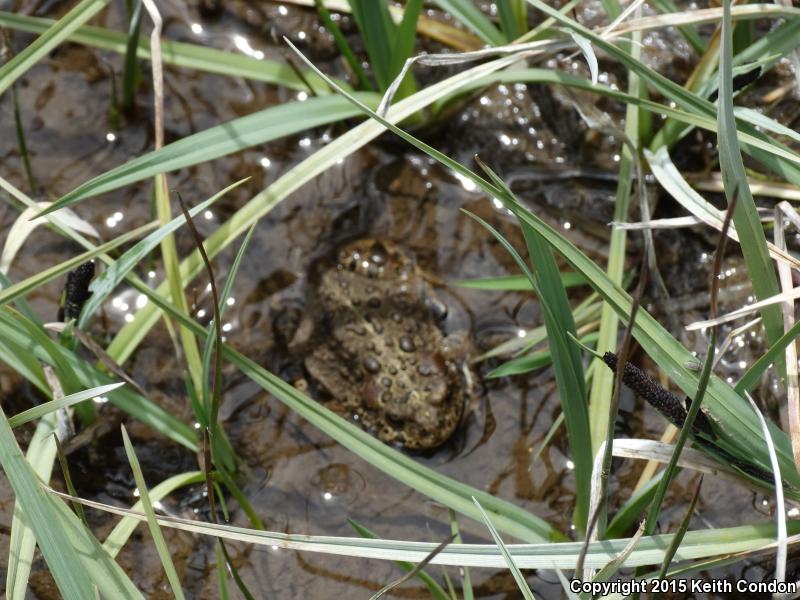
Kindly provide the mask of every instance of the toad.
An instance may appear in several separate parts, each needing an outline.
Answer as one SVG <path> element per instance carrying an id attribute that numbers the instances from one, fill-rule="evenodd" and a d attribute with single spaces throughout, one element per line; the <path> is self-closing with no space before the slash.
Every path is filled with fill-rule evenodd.
<path id="1" fill-rule="evenodd" d="M 426 450 L 438 447 L 450 438 L 461 420 L 472 385 L 472 377 L 464 359 L 465 338 L 461 334 L 444 335 L 438 322 L 446 311 L 414 261 L 393 244 L 373 239 L 362 239 L 342 245 L 338 250 L 334 261 L 323 261 L 311 272 L 309 297 L 296 331 L 289 344 L 291 353 L 301 356 L 308 375 L 331 409 L 355 421 L 382 441 L 415 450 Z"/>

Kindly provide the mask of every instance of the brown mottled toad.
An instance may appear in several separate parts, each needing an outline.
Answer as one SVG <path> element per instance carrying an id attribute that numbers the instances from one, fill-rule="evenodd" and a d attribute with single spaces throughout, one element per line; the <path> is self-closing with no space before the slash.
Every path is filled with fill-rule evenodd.
<path id="1" fill-rule="evenodd" d="M 312 274 L 309 297 L 302 319 L 290 344 L 291 351 L 302 355 L 306 370 L 332 409 L 354 420 L 384 442 L 401 444 L 410 449 L 432 449 L 444 443 L 453 433 L 460 421 L 472 386 L 471 375 L 463 358 L 464 338 L 456 334 L 445 337 L 437 323 L 441 305 L 415 263 L 394 245 L 374 239 L 362 239 L 340 246 L 335 261 L 322 262 Z"/>

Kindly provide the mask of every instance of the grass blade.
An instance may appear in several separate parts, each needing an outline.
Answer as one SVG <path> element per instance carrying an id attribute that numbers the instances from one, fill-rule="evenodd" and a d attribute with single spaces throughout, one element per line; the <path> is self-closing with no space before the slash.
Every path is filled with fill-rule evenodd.
<path id="1" fill-rule="evenodd" d="M 12 600 L 24 600 L 36 545 L 36 539 L 18 499 L 14 504 L 8 555 L 8 569 L 6 579 L 6 596 Z M 52 435 L 57 427 L 57 419 L 55 415 L 47 415 L 37 426 L 28 446 L 26 458 L 36 476 L 44 481 L 49 481 L 56 452 L 56 448 Z"/>
<path id="2" fill-rule="evenodd" d="M 354 17 L 364 42 L 379 89 L 386 90 L 394 78 L 393 72 L 392 45 L 395 35 L 395 25 L 390 15 L 387 3 L 380 0 L 348 0 Z"/>
<path id="3" fill-rule="evenodd" d="M 137 49 L 143 9 L 143 4 L 142 0 L 135 0 L 135 7 L 129 17 L 128 37 L 125 51 L 123 77 L 122 109 L 125 111 L 130 111 L 134 104 L 134 96 L 138 85 L 141 79 L 141 70 L 137 62 Z"/>
<path id="4" fill-rule="evenodd" d="M 0 68 L 0 96 L 4 93 L 14 82 L 31 68 L 36 62 L 69 37 L 69 35 L 108 4 L 108 0 L 82 0 L 76 6 L 60 19 L 22 51 Z"/>
<path id="5" fill-rule="evenodd" d="M 351 48 L 347 40 L 336 23 L 332 18 L 323 0 L 314 0 L 315 7 L 324 26 L 333 37 L 338 49 L 357 78 L 361 89 L 375 91 L 375 88 L 369 80 L 365 71 L 360 62 L 356 57 Z"/>
<path id="6" fill-rule="evenodd" d="M 324 124 L 340 121 L 359 114 L 341 98 L 329 95 L 325 97 L 311 98 L 303 102 L 294 102 L 275 106 L 185 137 L 162 148 L 145 154 L 95 177 L 63 196 L 41 214 L 45 214 L 80 201 L 157 175 L 204 162 L 256 145 L 261 144 Z M 370 93 L 358 93 L 359 97 L 372 104 L 377 104 L 377 96 Z"/>
<path id="7" fill-rule="evenodd" d="M 543 311 L 548 340 L 568 436 L 571 456 L 575 468 L 576 500 L 574 523 L 583 532 L 589 517 L 588 513 L 592 464 L 591 435 L 586 401 L 585 378 L 579 349 L 569 340 L 568 333 L 577 338 L 577 331 L 569 302 L 550 248 L 537 232 L 524 223 L 519 221 L 528 250 L 531 263 L 536 268 L 532 273 L 523 267 L 517 254 L 511 252 L 519 266 L 531 279 L 531 283 L 538 295 Z M 511 191 L 491 170 L 479 161 L 481 166 L 501 192 L 501 197 L 511 197 Z M 486 222 L 476 219 L 499 240 L 507 250 L 511 250 L 510 244 Z"/>
<path id="8" fill-rule="evenodd" d="M 88 574 L 75 551 L 68 535 L 59 525 L 53 510 L 52 500 L 46 496 L 40 485 L 36 474 L 21 452 L 4 413 L 0 410 L 0 463 L 20 506 L 24 507 L 25 521 L 32 531 L 58 587 L 63 596 L 69 598 L 90 598 L 93 594 L 93 587 Z"/>
<path id="9" fill-rule="evenodd" d="M 165 571 L 174 595 L 179 600 L 183 600 L 184 598 L 180 580 L 175 570 L 169 550 L 160 528 L 155 518 L 154 510 L 135 451 L 130 440 L 124 424 L 121 429 L 126 454 L 132 469 L 144 512 L 147 517 L 147 524 L 154 541 L 158 554 Z"/>
<path id="10" fill-rule="evenodd" d="M 721 38 L 719 77 L 718 147 L 720 168 L 729 205 L 737 198 L 733 217 L 755 295 L 760 300 L 779 293 L 778 283 L 768 252 L 766 239 L 748 183 L 736 133 L 736 124 L 733 108 L 732 67 L 732 27 L 730 0 L 723 0 L 723 14 Z M 779 306 L 769 306 L 760 311 L 763 319 L 768 339 L 771 345 L 783 335 L 783 322 Z M 775 364 L 779 373 L 785 371 L 784 357 L 779 357 Z"/>
<path id="11" fill-rule="evenodd" d="M 449 597 L 442 587 L 429 575 L 425 571 L 418 569 L 418 565 L 405 561 L 396 561 L 397 566 L 407 573 L 413 573 L 428 589 L 432 597 L 438 600 L 449 600 Z M 347 519 L 350 526 L 355 530 L 357 534 L 363 538 L 372 539 L 378 539 L 378 536 L 367 528 L 352 519 Z"/>
<path id="12" fill-rule="evenodd" d="M 167 236 L 174 232 L 186 222 L 184 215 L 179 215 L 137 243 L 110 265 L 91 283 L 90 288 L 92 294 L 85 304 L 78 321 L 78 326 L 83 329 L 88 323 L 91 317 L 107 297 L 137 264 L 148 254 Z M 229 191 L 240 185 L 247 180 L 243 179 L 227 187 L 192 209 L 189 213 L 193 216 L 206 209 Z"/>
<path id="13" fill-rule="evenodd" d="M 73 394 L 41 404 L 17 414 L 8 419 L 9 426 L 14 428 L 44 416 L 61 408 L 65 408 L 87 400 L 102 396 L 126 384 L 123 383 L 115 383 L 104 386 L 101 386 Z"/>
<path id="14" fill-rule="evenodd" d="M 183 518 L 155 515 L 159 525 L 201 535 L 205 535 L 262 546 L 276 546 L 283 548 L 381 560 L 420 562 L 437 547 L 435 543 L 361 538 L 320 536 L 248 529 L 241 527 L 203 522 Z M 749 525 L 726 528 L 705 529 L 687 532 L 681 548 L 681 557 L 688 560 L 757 551 L 774 543 L 775 522 L 763 522 Z M 520 569 L 574 569 L 581 542 L 560 542 L 533 544 L 507 544 L 506 548 Z M 431 560 L 431 564 L 500 568 L 507 567 L 507 563 L 495 544 L 451 544 Z M 630 567 L 660 564 L 673 535 L 643 536 L 625 564 Z M 587 554 L 586 567 L 600 568 L 626 548 L 630 540 L 625 539 L 592 543 Z M 90 500 L 72 497 L 50 489 L 51 494 L 81 503 L 85 506 L 144 522 L 148 517 L 139 512 Z M 787 522 L 787 534 L 794 535 L 800 534 L 800 522 L 792 520 Z M 74 519 L 74 514 L 64 507 Z"/>
<path id="15" fill-rule="evenodd" d="M 233 77 L 241 77 L 273 84 L 300 91 L 307 91 L 309 84 L 315 94 L 324 95 L 329 93 L 329 88 L 320 78 L 309 72 L 301 73 L 302 77 L 297 75 L 287 64 L 273 60 L 256 58 L 188 43 L 162 40 L 162 57 L 165 64 Z M 81 26 L 68 37 L 69 41 L 122 54 L 126 54 L 129 37 L 126 33 L 90 26 Z M 0 25 L 22 31 L 42 33 L 55 24 L 54 20 L 0 11 Z M 151 60 L 149 41 L 143 38 L 137 38 L 137 57 L 141 60 Z"/>
<path id="16" fill-rule="evenodd" d="M 473 498 L 474 503 L 478 508 L 481 514 L 483 520 L 489 530 L 505 561 L 507 566 L 511 572 L 523 597 L 527 600 L 534 600 L 535 598 L 526 581 L 490 519 L 481 506 L 477 499 Z"/>

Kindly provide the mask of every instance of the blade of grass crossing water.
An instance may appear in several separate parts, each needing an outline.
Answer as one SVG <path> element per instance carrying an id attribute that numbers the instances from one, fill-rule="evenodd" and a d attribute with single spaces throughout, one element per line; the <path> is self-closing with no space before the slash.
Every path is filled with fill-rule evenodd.
<path id="1" fill-rule="evenodd" d="M 41 214 L 45 214 L 87 198 L 113 190 L 157 175 L 218 158 L 225 155 L 318 126 L 346 119 L 359 114 L 345 101 L 335 95 L 278 105 L 222 124 L 183 138 L 107 171 L 82 184 L 61 198 Z M 359 97 L 376 106 L 379 98 L 374 93 L 359 93 Z"/>
<path id="2" fill-rule="evenodd" d="M 46 561 L 61 594 L 67 598 L 88 598 L 93 596 L 91 580 L 73 547 L 69 536 L 58 524 L 50 499 L 41 488 L 37 475 L 25 458 L 18 445 L 4 413 L 0 410 L 0 464 L 14 492 L 17 501 L 25 514 L 25 521 L 32 531 Z"/>
<path id="3" fill-rule="evenodd" d="M 165 64 L 233 77 L 241 77 L 285 87 L 299 91 L 307 91 L 309 83 L 316 94 L 324 95 L 331 91 L 315 74 L 306 72 L 300 77 L 285 62 L 251 57 L 238 53 L 230 52 L 188 43 L 162 40 L 162 57 Z M 69 35 L 69 41 L 121 54 L 126 54 L 129 37 L 126 33 L 93 26 L 82 26 Z M 29 16 L 10 12 L 0 11 L 0 25 L 17 30 L 42 34 L 55 24 L 55 20 Z M 136 56 L 141 60 L 151 60 L 149 41 L 145 38 L 137 38 Z"/>
<path id="4" fill-rule="evenodd" d="M 414 574 L 427 588 L 433 598 L 437 600 L 449 600 L 449 597 L 442 587 L 429 575 L 425 571 L 421 570 Z M 352 519 L 348 519 L 349 523 L 359 536 L 368 539 L 378 539 L 377 535 L 359 523 Z M 405 561 L 397 561 L 396 563 L 403 571 L 410 572 L 415 569 L 415 564 Z"/>
<path id="5" fill-rule="evenodd" d="M 76 6 L 60 19 L 22 51 L 0 68 L 0 96 L 4 93 L 13 83 L 28 71 L 34 64 L 66 39 L 69 35 L 108 4 L 108 0 L 82 0 Z"/>
<path id="6" fill-rule="evenodd" d="M 8 569 L 6 579 L 6 595 L 11 600 L 24 600 L 27 592 L 27 585 L 36 545 L 36 539 L 22 508 L 18 498 L 14 504 L 8 555 Z M 36 476 L 45 481 L 49 481 L 56 453 L 56 449 L 52 434 L 57 429 L 57 417 L 52 414 L 46 416 L 39 422 L 28 446 L 26 458 Z"/>
<path id="7" fill-rule="evenodd" d="M 126 454 L 134 476 L 144 512 L 147 516 L 147 523 L 157 551 L 170 584 L 174 596 L 179 600 L 183 600 L 184 596 L 180 580 L 175 569 L 169 550 L 160 528 L 155 518 L 154 508 L 147 489 L 137 456 L 130 440 L 126 429 L 123 424 L 121 431 Z"/>
<path id="8" fill-rule="evenodd" d="M 61 408 L 72 406 L 78 403 L 98 397 L 110 392 L 124 385 L 124 383 L 116 383 L 90 389 L 73 394 L 35 406 L 20 413 L 8 419 L 10 427 L 14 428 L 42 417 Z"/>
<path id="9" fill-rule="evenodd" d="M 581 532 L 587 524 L 592 464 L 591 436 L 586 401 L 585 378 L 579 349 L 568 338 L 568 332 L 577 338 L 577 331 L 567 295 L 550 248 L 538 233 L 520 221 L 532 266 L 532 282 L 542 304 L 549 345 L 570 445 L 571 456 L 575 467 L 576 499 L 574 522 Z M 511 192 L 497 175 L 481 162 L 481 166 L 504 195 L 511 196 Z M 509 244 L 505 241 L 504 246 L 509 249 Z M 490 229 L 495 236 L 500 235 Z"/>
<path id="10" fill-rule="evenodd" d="M 589 415 L 592 443 L 592 454 L 596 453 L 607 436 L 609 413 L 609 405 L 612 397 L 614 373 L 598 364 L 603 361 L 595 358 L 593 362 L 598 365 L 591 385 L 589 399 Z M 620 167 L 615 200 L 614 220 L 619 222 L 628 221 L 634 163 L 639 158 L 633 156 L 628 144 L 622 144 Z M 627 241 L 627 232 L 620 229 L 612 229 L 610 238 L 607 267 L 606 271 L 610 280 L 618 285 L 622 285 Z M 602 353 L 616 350 L 619 325 L 619 318 L 611 306 L 604 303 L 602 308 L 596 351 Z M 640 108 L 630 102 L 626 107 L 625 125 L 624 132 L 628 139 L 638 148 Z M 646 94 L 643 83 L 636 73 L 630 72 L 628 76 L 628 94 L 641 97 Z M 630 51 L 633 58 L 639 60 L 641 53 L 641 32 L 634 32 L 631 37 Z M 601 540 L 603 531 L 598 531 Z M 604 519 L 599 524 L 604 525 Z"/>
<path id="11" fill-rule="evenodd" d="M 525 579 L 505 545 L 502 539 L 489 518 L 478 501 L 473 496 L 473 500 L 480 512 L 483 520 L 490 532 L 494 540 L 501 552 L 508 566 L 523 597 L 527 600 L 536 600 Z"/>
<path id="12" fill-rule="evenodd" d="M 723 14 L 719 72 L 720 84 L 718 121 L 719 125 L 718 146 L 720 166 L 726 195 L 730 204 L 736 195 L 737 201 L 733 218 L 756 297 L 762 299 L 778 294 L 779 289 L 772 262 L 769 256 L 765 234 L 748 184 L 736 132 L 736 124 L 733 111 L 732 66 L 732 23 L 730 11 L 730 0 L 723 0 Z M 784 333 L 780 306 L 774 305 L 760 310 L 770 344 L 776 342 Z M 784 358 L 779 356 L 774 363 L 779 374 L 785 371 Z"/>

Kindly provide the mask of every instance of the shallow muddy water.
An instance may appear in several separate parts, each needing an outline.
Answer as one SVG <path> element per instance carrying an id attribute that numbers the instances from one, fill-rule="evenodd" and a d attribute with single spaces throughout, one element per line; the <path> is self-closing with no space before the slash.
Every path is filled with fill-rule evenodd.
<path id="1" fill-rule="evenodd" d="M 385 239 L 401 247 L 435 283 L 437 297 L 447 306 L 443 333 L 467 332 L 473 357 L 543 322 L 532 294 L 467 290 L 450 284 L 450 280 L 513 274 L 517 269 L 505 250 L 464 209 L 490 222 L 521 249 L 524 245 L 509 215 L 454 174 L 385 135 L 299 189 L 260 221 L 233 289 L 225 325 L 226 340 L 249 357 L 289 378 L 298 363 L 275 338 L 275 319 L 290 306 L 302 311 L 309 289 L 308 270 L 343 241 L 367 237 Z M 350 518 L 388 539 L 441 540 L 449 534 L 448 509 L 393 480 L 332 441 L 232 368 L 225 368 L 222 418 L 242 465 L 243 489 L 269 531 L 351 536 Z M 620 142 L 586 127 L 568 97 L 544 86 L 500 86 L 477 93 L 448 120 L 425 134 L 433 145 L 468 165 L 476 152 L 505 178 L 524 201 L 599 262 L 606 256 Z M 481 378 L 499 361 L 474 364 L 480 382 L 480 404 L 443 448 L 414 458 L 448 476 L 512 501 L 569 534 L 574 485 L 564 432 L 558 432 L 536 461 L 532 458 L 560 411 L 552 372 L 547 368 L 527 376 L 490 380 Z M 152 101 L 146 75 L 135 112 L 114 129 L 108 119 L 112 72 L 121 72 L 120 56 L 66 43 L 32 69 L 17 87 L 39 199 L 55 199 L 89 178 L 152 148 Z M 340 72 L 335 50 L 311 12 L 289 6 L 232 2 L 219 14 L 204 18 L 193 3 L 165 5 L 165 36 L 280 59 L 283 50 L 272 41 L 287 33 L 331 73 Z M 230 544 L 235 563 L 249 588 L 265 597 L 367 597 L 400 574 L 391 563 Z M 347 129 L 339 123 L 170 174 L 169 185 L 194 204 L 244 176 L 251 178 L 196 221 L 205 236 L 278 176 Z M 166 142 L 245 114 L 297 98 L 298 94 L 260 83 L 166 67 Z M 706 290 L 713 243 L 698 231 L 679 230 L 655 236 L 672 300 L 667 306 L 654 294 L 648 305 L 661 319 L 678 312 L 682 324 L 707 316 Z M 71 470 L 81 496 L 130 506 L 135 487 L 124 455 L 114 408 L 104 405 L 100 414 L 113 425 L 93 443 L 70 455 Z M 154 400 L 189 423 L 194 418 L 167 328 L 159 323 L 125 367 Z M 75 209 L 107 239 L 152 219 L 149 181 L 83 202 Z M 693 526 L 731 526 L 765 519 L 762 498 L 706 477 Z M 167 538 L 187 593 L 193 597 L 216 597 L 213 544 L 208 540 L 168 530 Z M 197 467 L 196 457 L 144 427 L 127 420 L 149 484 Z M 169 589 L 148 534 L 139 530 L 119 556 L 147 597 L 169 597 Z M 79 248 L 46 230 L 36 230 L 8 275 L 15 282 L 77 253 Z M 640 400 L 624 392 L 617 433 L 626 437 L 659 437 L 665 421 Z M 5 178 L 29 193 L 14 136 L 10 97 L 0 103 L 0 160 Z M 92 332 L 106 341 L 141 305 L 137 293 L 123 285 L 92 324 Z M 519 595 L 508 571 L 471 570 L 477 598 L 511 598 Z M 4 368 L 0 373 L 5 413 L 18 412 L 40 398 L 16 375 Z M 674 483 L 660 524 L 672 528 L 682 519 L 696 479 L 684 471 Z M 734 378 L 762 345 L 758 333 L 738 339 L 717 372 Z M 199 486 L 175 494 L 163 505 L 180 516 L 205 515 L 206 503 Z M 619 505 L 629 496 L 643 465 L 618 461 L 611 492 Z M 55 319 L 61 281 L 37 290 L 28 300 L 45 320 Z M 728 302 L 732 306 L 749 292 L 737 288 L 744 266 L 733 252 L 726 261 Z M 768 575 L 770 565 L 753 562 L 714 571 L 714 576 L 757 580 Z M 63 3 L 3 2 L 0 8 L 44 16 L 60 16 Z M 207 323 L 210 299 L 203 276 L 189 286 L 188 296 L 199 319 Z M 5 478 L 0 478 L 0 535 L 6 548 L 13 498 Z M 561 587 L 552 571 L 528 577 L 540 597 L 559 598 Z M 688 67 L 663 55 L 674 36 L 649 40 L 654 64 L 680 70 Z M 31 583 L 37 598 L 57 597 L 40 558 Z M 490 541 L 482 524 L 459 519 L 465 542 Z M 137 274 L 154 284 L 164 277 L 158 256 L 141 264 Z M 95 23 L 120 29 L 122 9 L 117 3 Z M 675 329 L 683 343 L 703 354 L 707 339 Z M 89 513 L 101 540 L 115 523 L 104 514 Z M 237 245 L 213 261 L 218 278 L 225 277 Z M 393 592 L 398 597 L 427 597 L 415 579 Z M 18 212 L 0 203 L 0 231 L 7 232 Z M 624 72 L 603 64 L 605 80 L 624 87 Z M 637 264 L 642 240 L 633 234 L 629 246 L 630 266 Z M 176 235 L 181 256 L 194 248 L 187 231 Z M 602 101 L 597 106 L 619 121 L 624 108 Z M 480 443 L 490 407 L 497 429 Z M 247 519 L 232 501 L 232 523 L 247 526 Z M 19 51 L 32 37 L 15 32 L 12 45 Z M 661 216 L 675 211 L 664 194 L 658 199 Z M 699 144 L 702 159 L 706 140 L 691 139 L 686 154 Z M 573 290 L 576 302 L 588 294 L 586 287 Z M 649 196 L 660 196 L 651 182 Z M 577 61 L 567 68 L 585 70 Z M 441 580 L 438 568 L 427 569 Z"/>

